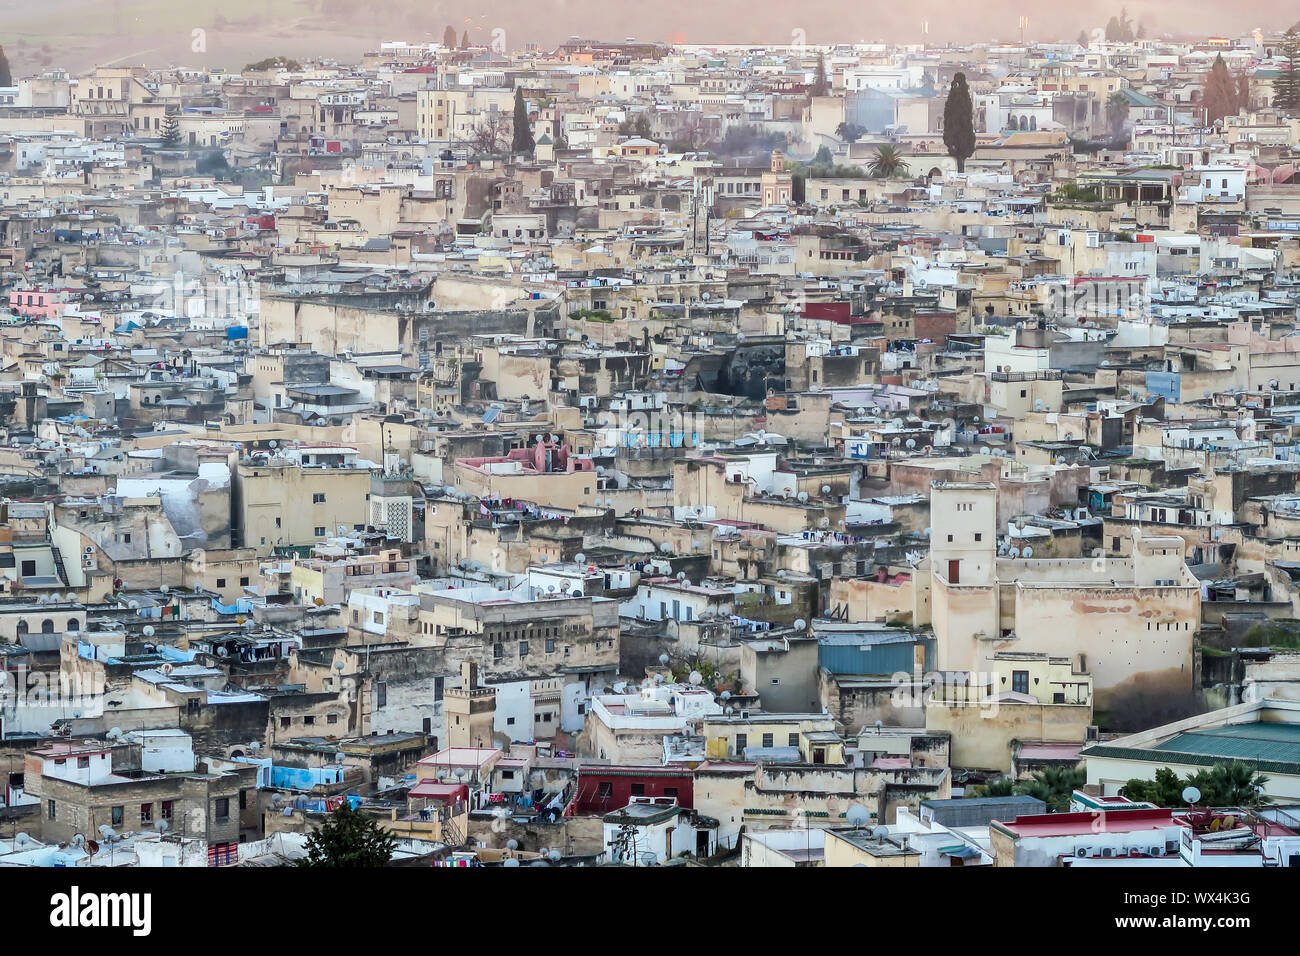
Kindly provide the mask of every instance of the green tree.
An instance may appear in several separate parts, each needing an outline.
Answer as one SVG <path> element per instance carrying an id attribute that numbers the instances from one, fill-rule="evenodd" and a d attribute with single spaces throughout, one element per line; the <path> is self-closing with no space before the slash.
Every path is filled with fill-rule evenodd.
<path id="1" fill-rule="evenodd" d="M 649 138 L 651 134 L 651 127 L 649 119 L 645 113 L 640 113 L 635 116 L 624 120 L 619 126 L 620 135 Z"/>
<path id="2" fill-rule="evenodd" d="M 1106 120 L 1112 136 L 1119 136 L 1123 131 L 1128 117 L 1129 107 L 1129 102 L 1122 92 L 1117 91 L 1109 96 L 1106 102 Z"/>
<path id="3" fill-rule="evenodd" d="M 13 85 L 12 72 L 3 45 L 0 45 L 0 87 L 7 87 Z"/>
<path id="4" fill-rule="evenodd" d="M 332 813 L 323 824 L 312 832 L 306 843 L 307 857 L 297 864 L 306 867 L 380 867 L 388 865 L 398 842 L 393 834 L 378 825 L 375 820 L 353 809 L 349 804 L 345 803 Z"/>
<path id="5" fill-rule="evenodd" d="M 244 72 L 257 72 L 275 69 L 283 69 L 291 71 L 299 71 L 303 68 L 298 61 L 280 56 L 275 56 L 245 65 Z"/>
<path id="6" fill-rule="evenodd" d="M 531 130 L 527 106 L 524 99 L 522 87 L 517 87 L 514 102 L 513 121 L 512 152 L 518 154 L 532 154 L 535 149 L 534 137 Z"/>
<path id="7" fill-rule="evenodd" d="M 956 160 L 959 172 L 964 172 L 965 161 L 973 154 L 975 147 L 975 135 L 973 125 L 973 104 L 964 73 L 959 72 L 954 75 L 944 107 L 943 130 L 944 141 L 948 154 Z"/>
<path id="8" fill-rule="evenodd" d="M 1243 69 L 1238 74 L 1236 78 L 1236 101 L 1235 103 L 1237 111 L 1249 110 L 1251 106 L 1251 91 L 1249 74 Z"/>
<path id="9" fill-rule="evenodd" d="M 456 34 L 454 27 L 448 24 L 444 31 L 442 45 L 449 49 L 455 49 L 457 45 Z"/>
<path id="10" fill-rule="evenodd" d="M 169 112 L 164 117 L 161 129 L 162 139 L 163 145 L 169 148 L 173 148 L 179 145 L 181 137 L 178 117 L 174 114 Z"/>
<path id="11" fill-rule="evenodd" d="M 1076 44 L 1085 48 L 1089 47 L 1089 38 L 1086 30 L 1081 30 L 1076 40 Z"/>
<path id="12" fill-rule="evenodd" d="M 1214 764 L 1209 773 L 1210 789 L 1214 799 L 1214 805 L 1221 807 L 1259 807 L 1272 802 L 1271 798 L 1263 792 L 1269 782 L 1269 778 L 1257 772 L 1246 762 L 1235 760 Z"/>
<path id="13" fill-rule="evenodd" d="M 1202 769 L 1181 779 L 1170 767 L 1163 767 L 1157 770 L 1152 781 L 1137 778 L 1126 781 L 1119 793 L 1131 800 L 1147 801 L 1163 808 L 1179 808 L 1188 806 L 1182 794 L 1190 786 L 1201 792 L 1196 804 L 1201 807 L 1237 807 L 1248 808 L 1264 806 L 1271 802 L 1271 797 L 1264 793 L 1270 778 L 1255 771 L 1249 763 L 1234 760 L 1217 763 L 1207 769 Z"/>
<path id="14" fill-rule="evenodd" d="M 877 148 L 874 158 L 868 167 L 869 175 L 875 178 L 893 178 L 905 176 L 910 172 L 910 164 L 904 159 L 895 146 L 887 143 Z"/>
<path id="15" fill-rule="evenodd" d="M 847 142 L 852 143 L 863 137 L 868 132 L 865 128 L 858 124 L 849 122 L 842 122 L 836 126 L 836 135 Z"/>
<path id="16" fill-rule="evenodd" d="M 1031 779 L 1017 784 L 1015 788 L 1017 793 L 1038 798 L 1046 803 L 1048 812 L 1059 813 L 1068 811 L 1071 794 L 1086 783 L 1086 772 L 1081 768 L 1070 768 L 1048 767 L 1034 773 Z"/>
<path id="17" fill-rule="evenodd" d="M 813 166 L 830 165 L 833 163 L 833 156 L 829 148 L 823 145 L 817 151 L 812 162 Z"/>
<path id="18" fill-rule="evenodd" d="M 1283 36 L 1278 52 L 1280 57 L 1287 62 L 1273 83 L 1275 105 L 1284 110 L 1294 113 L 1300 112 L 1300 23 L 1289 28 Z"/>
<path id="19" fill-rule="evenodd" d="M 991 778 L 984 783 L 968 789 L 967 794 L 971 797 L 981 798 L 1004 797 L 1013 795 L 1015 791 L 1015 782 L 1011 777 L 1003 775 Z"/>
<path id="20" fill-rule="evenodd" d="M 1203 97 L 1203 102 L 1206 112 L 1206 123 L 1211 124 L 1225 117 L 1236 113 L 1237 89 L 1232 76 L 1220 53 L 1216 57 L 1205 82 Z"/>
<path id="21" fill-rule="evenodd" d="M 817 97 L 829 95 L 830 87 L 827 76 L 824 54 L 819 54 L 819 57 L 814 79 L 809 91 L 810 96 Z"/>
<path id="22" fill-rule="evenodd" d="M 467 29 L 463 31 L 460 48 L 467 51 L 470 47 L 470 40 Z"/>

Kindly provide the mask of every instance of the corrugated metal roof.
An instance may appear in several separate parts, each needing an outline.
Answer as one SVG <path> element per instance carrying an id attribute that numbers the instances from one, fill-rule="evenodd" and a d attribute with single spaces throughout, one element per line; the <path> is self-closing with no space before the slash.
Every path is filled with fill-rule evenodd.
<path id="1" fill-rule="evenodd" d="M 1153 747 L 1153 750 L 1168 753 L 1202 754 L 1226 759 L 1265 760 L 1286 763 L 1300 763 L 1300 725 L 1273 723 L 1251 723 L 1183 733 Z"/>

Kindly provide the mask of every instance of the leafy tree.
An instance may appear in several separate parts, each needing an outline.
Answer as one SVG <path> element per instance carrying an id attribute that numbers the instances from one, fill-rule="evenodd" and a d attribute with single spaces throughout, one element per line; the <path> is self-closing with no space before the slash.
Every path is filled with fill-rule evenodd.
<path id="1" fill-rule="evenodd" d="M 1278 53 L 1287 62 L 1273 83 L 1274 102 L 1278 107 L 1292 113 L 1300 112 L 1300 23 L 1289 28 L 1283 36 Z"/>
<path id="2" fill-rule="evenodd" d="M 1249 110 L 1251 105 L 1251 97 L 1250 78 L 1247 72 L 1243 69 L 1238 74 L 1236 78 L 1236 107 L 1238 111 L 1245 110 Z"/>
<path id="3" fill-rule="evenodd" d="M 847 142 L 852 143 L 866 135 L 868 131 L 859 124 L 842 122 L 836 126 L 836 135 Z"/>
<path id="4" fill-rule="evenodd" d="M 1256 772 L 1250 764 L 1237 760 L 1215 763 L 1210 769 L 1202 769 L 1181 779 L 1169 766 L 1156 770 L 1153 780 L 1131 779 L 1120 789 L 1120 794 L 1132 800 L 1148 801 L 1164 808 L 1180 808 L 1188 805 L 1181 794 L 1189 787 L 1195 787 L 1200 793 L 1198 807 L 1259 807 L 1271 803 L 1271 797 L 1263 792 L 1269 782 L 1269 778 Z"/>
<path id="5" fill-rule="evenodd" d="M 264 58 L 263 60 L 248 64 L 244 68 L 244 72 L 256 72 L 277 69 L 283 69 L 291 71 L 299 71 L 303 68 L 298 61 L 280 56 Z"/>
<path id="6" fill-rule="evenodd" d="M 1205 83 L 1203 101 L 1206 111 L 1206 122 L 1211 125 L 1216 121 L 1237 112 L 1237 87 L 1220 53 L 1215 59 Z"/>
<path id="7" fill-rule="evenodd" d="M 1010 777 L 1003 775 L 988 780 L 982 784 L 968 789 L 968 795 L 972 797 L 1004 797 L 1013 795 L 1015 791 L 1015 781 Z"/>
<path id="8" fill-rule="evenodd" d="M 817 151 L 812 162 L 813 166 L 826 165 L 831 165 L 833 162 L 833 156 L 828 147 L 823 145 Z"/>
<path id="9" fill-rule="evenodd" d="M 824 54 L 819 54 L 818 63 L 813 83 L 809 90 L 809 95 L 816 97 L 825 96 L 829 94 L 830 90 L 830 85 L 827 78 Z"/>
<path id="10" fill-rule="evenodd" d="M 535 149 L 534 137 L 531 130 L 527 106 L 524 99 L 522 87 L 516 87 L 513 117 L 513 133 L 511 151 L 517 154 L 532 154 Z"/>
<path id="11" fill-rule="evenodd" d="M 774 150 L 786 148 L 788 144 L 786 134 L 778 132 L 767 133 L 759 126 L 743 123 L 729 127 L 722 139 L 717 145 L 716 150 L 720 154 L 729 156 L 759 153 L 769 153 Z"/>
<path id="12" fill-rule="evenodd" d="M 651 134 L 651 124 L 645 113 L 639 113 L 634 117 L 624 120 L 619 126 L 619 135 L 649 138 Z"/>
<path id="13" fill-rule="evenodd" d="M 973 127 L 973 104 L 964 73 L 958 72 L 954 76 L 944 107 L 944 141 L 948 154 L 956 160 L 959 172 L 964 172 L 965 161 L 973 154 L 975 147 L 975 135 Z"/>
<path id="14" fill-rule="evenodd" d="M 442 45 L 449 49 L 455 49 L 457 45 L 456 33 L 453 26 L 447 25 L 444 31 Z"/>
<path id="15" fill-rule="evenodd" d="M 219 179 L 229 176 L 231 170 L 223 151 L 216 150 L 200 158 L 196 163 L 196 171 L 201 174 L 208 173 Z"/>
<path id="16" fill-rule="evenodd" d="M 390 862 L 397 843 L 396 838 L 371 818 L 353 809 L 350 804 L 346 803 L 333 812 L 325 822 L 311 833 L 306 843 L 307 857 L 297 863 L 300 867 L 383 867 Z"/>
<path id="17" fill-rule="evenodd" d="M 1048 767 L 1034 773 L 1031 780 L 1021 782 L 1015 786 L 1016 793 L 1033 796 L 1045 802 L 1048 812 L 1058 813 L 1068 811 L 1070 799 L 1073 792 L 1086 783 L 1086 771 L 1080 768 Z"/>
<path id="18" fill-rule="evenodd" d="M 1108 22 L 1105 31 L 1107 41 L 1116 42 L 1130 42 L 1135 39 L 1132 21 L 1128 17 L 1126 8 L 1122 8 L 1119 17 L 1112 16 Z"/>
<path id="19" fill-rule="evenodd" d="M 877 148 L 875 155 L 868 168 L 869 175 L 875 178 L 892 178 L 906 176 L 910 171 L 910 164 L 904 159 L 895 146 L 887 143 Z"/>
<path id="20" fill-rule="evenodd" d="M 7 87 L 13 85 L 12 73 L 3 45 L 0 45 L 0 87 Z"/>
<path id="21" fill-rule="evenodd" d="M 1156 772 L 1153 780 L 1145 780 L 1137 778 L 1131 779 L 1120 789 L 1120 795 L 1130 800 L 1149 802 L 1164 808 L 1186 805 L 1182 800 L 1181 794 L 1186 785 L 1170 767 L 1161 767 Z"/>
<path id="22" fill-rule="evenodd" d="M 179 145 L 181 137 L 179 125 L 179 121 L 176 115 L 172 113 L 168 113 L 164 118 L 161 129 L 163 145 L 169 148 L 173 148 Z"/>
<path id="23" fill-rule="evenodd" d="M 1112 135 L 1119 136 L 1123 130 L 1129 113 L 1129 102 L 1122 92 L 1117 91 L 1109 96 L 1106 102 L 1106 114 L 1107 124 Z"/>

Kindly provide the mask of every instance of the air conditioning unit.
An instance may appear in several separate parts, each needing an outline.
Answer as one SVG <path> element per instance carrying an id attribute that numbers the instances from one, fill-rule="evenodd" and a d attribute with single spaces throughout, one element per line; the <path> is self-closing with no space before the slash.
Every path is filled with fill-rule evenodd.
<path id="1" fill-rule="evenodd" d="M 1103 847 L 1100 851 L 1100 856 L 1106 858 L 1111 858 L 1115 856 L 1115 850 L 1111 847 Z"/>
<path id="2" fill-rule="evenodd" d="M 1085 846 L 1080 846 L 1076 848 L 1074 855 L 1078 858 L 1087 858 L 1092 856 L 1092 848 Z"/>
<path id="3" fill-rule="evenodd" d="M 1149 847 L 1148 852 L 1151 857 L 1161 857 L 1165 855 L 1165 847 L 1161 845 L 1156 845 Z"/>

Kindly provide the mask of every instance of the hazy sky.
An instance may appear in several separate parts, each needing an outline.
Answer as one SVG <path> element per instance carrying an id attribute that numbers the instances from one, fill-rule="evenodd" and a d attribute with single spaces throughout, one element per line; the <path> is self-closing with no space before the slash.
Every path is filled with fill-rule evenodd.
<path id="1" fill-rule="evenodd" d="M 439 40 L 448 23 L 485 46 L 500 29 L 510 50 L 534 41 L 549 49 L 570 35 L 604 39 L 636 38 L 684 43 L 786 43 L 800 39 L 809 44 L 870 41 L 954 43 L 1018 39 L 1022 14 L 1030 17 L 1027 38 L 1074 40 L 1082 30 L 1091 34 L 1121 10 L 1121 4 L 1064 4 L 1042 0 L 908 0 L 888 3 L 841 0 L 426 0 L 0 0 L 0 40 L 19 72 L 62 66 L 77 71 L 94 64 L 129 63 L 239 66 L 249 60 L 275 54 L 356 59 L 382 39 Z M 1148 0 L 1127 5 L 1131 20 L 1144 22 L 1150 36 L 1244 33 L 1257 26 L 1268 32 L 1279 31 L 1300 18 L 1300 2 L 1277 0 Z M 191 40 L 198 30 L 204 42 Z"/>

